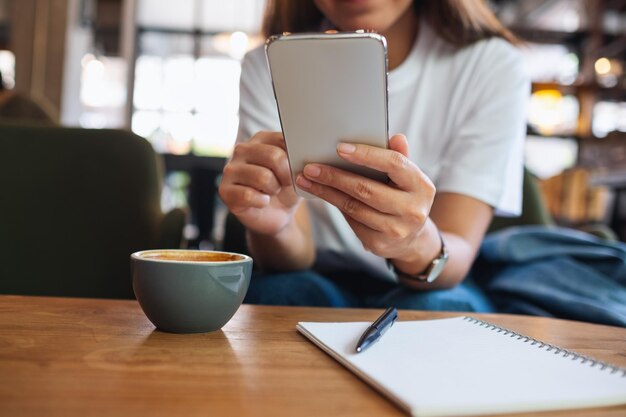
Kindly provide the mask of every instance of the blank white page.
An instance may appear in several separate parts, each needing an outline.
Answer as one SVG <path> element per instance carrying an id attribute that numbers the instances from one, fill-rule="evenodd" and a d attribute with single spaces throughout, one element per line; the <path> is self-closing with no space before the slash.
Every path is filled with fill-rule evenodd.
<path id="1" fill-rule="evenodd" d="M 524 412 L 617 405 L 626 403 L 626 370 L 609 366 L 510 332 L 469 317 L 459 317 L 447 319 L 396 322 L 377 343 L 361 353 L 355 353 L 355 345 L 360 336 L 371 323 L 362 322 L 334 323 L 300 322 L 296 328 L 322 349 L 410 413 L 417 416 L 442 416 Z"/>

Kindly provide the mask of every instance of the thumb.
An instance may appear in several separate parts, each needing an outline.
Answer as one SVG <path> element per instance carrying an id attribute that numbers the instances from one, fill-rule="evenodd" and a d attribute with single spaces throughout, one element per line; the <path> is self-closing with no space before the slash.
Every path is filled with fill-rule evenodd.
<path id="1" fill-rule="evenodd" d="M 408 157 L 409 150 L 408 141 L 404 134 L 397 134 L 392 136 L 389 140 L 389 149 L 396 151 L 402 154 L 406 157 Z"/>

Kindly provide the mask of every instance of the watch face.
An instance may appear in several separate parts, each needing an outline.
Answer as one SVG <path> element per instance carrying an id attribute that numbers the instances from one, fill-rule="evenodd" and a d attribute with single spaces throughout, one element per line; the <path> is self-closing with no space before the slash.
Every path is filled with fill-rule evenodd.
<path id="1" fill-rule="evenodd" d="M 431 270 L 426 278 L 426 281 L 430 283 L 434 281 L 440 274 L 444 268 L 448 259 L 446 255 L 442 257 L 433 261 Z"/>

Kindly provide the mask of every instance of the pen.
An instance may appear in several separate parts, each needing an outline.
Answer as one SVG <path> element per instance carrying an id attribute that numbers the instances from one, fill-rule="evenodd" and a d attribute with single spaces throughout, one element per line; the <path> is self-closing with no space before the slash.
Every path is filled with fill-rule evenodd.
<path id="1" fill-rule="evenodd" d="M 356 346 L 356 352 L 360 353 L 379 340 L 386 331 L 391 327 L 398 317 L 397 311 L 395 307 L 389 307 L 374 323 L 367 328 L 360 338 Z"/>

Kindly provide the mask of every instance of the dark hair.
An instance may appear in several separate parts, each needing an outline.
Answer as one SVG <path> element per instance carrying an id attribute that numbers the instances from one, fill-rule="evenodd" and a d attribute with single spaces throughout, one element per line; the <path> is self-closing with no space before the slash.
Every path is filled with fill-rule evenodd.
<path id="1" fill-rule="evenodd" d="M 441 37 L 454 45 L 461 47 L 471 44 L 479 40 L 494 37 L 500 37 L 514 44 L 520 43 L 516 37 L 502 25 L 483 0 L 413 0 L 414 11 L 420 16 L 424 17 L 437 33 Z M 262 31 L 265 36 L 285 32 L 298 32 L 319 31 L 324 18 L 322 12 L 317 8 L 312 0 L 268 0 Z"/>
<path id="2" fill-rule="evenodd" d="M 0 91 L 4 90 L 5 88 L 3 81 L 2 73 L 0 70 Z"/>

